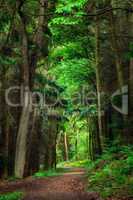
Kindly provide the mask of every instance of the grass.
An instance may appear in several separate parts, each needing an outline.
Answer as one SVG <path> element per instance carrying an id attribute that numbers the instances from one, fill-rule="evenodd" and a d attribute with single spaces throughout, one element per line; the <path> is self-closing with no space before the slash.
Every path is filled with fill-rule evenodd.
<path id="1" fill-rule="evenodd" d="M 1 194 L 0 196 L 0 200 L 21 200 L 23 197 L 23 193 L 21 192 L 11 192 L 13 193 Z"/>
<path id="2" fill-rule="evenodd" d="M 63 169 L 56 169 L 58 170 L 50 169 L 52 170 L 45 171 L 41 170 L 37 172 L 33 175 L 33 177 L 38 178 L 49 177 L 53 177 L 62 175 L 63 171 Z"/>
<path id="3" fill-rule="evenodd" d="M 83 161 L 72 161 L 59 163 L 57 166 L 57 168 L 55 171 L 54 169 L 46 171 L 42 170 L 39 171 L 32 176 L 36 178 L 50 177 L 59 176 L 69 171 L 69 168 L 75 167 L 79 168 L 77 167 L 81 168 L 79 167 L 87 168 L 89 166 L 90 162 L 91 161 L 85 160 Z"/>
<path id="4" fill-rule="evenodd" d="M 102 155 L 101 159 L 100 159 L 90 165 L 88 170 L 89 182 L 89 191 L 95 191 L 100 193 L 103 198 L 112 197 L 110 196 L 121 197 L 126 197 L 128 200 L 128 197 L 133 197 L 133 148 L 131 147 L 122 147 L 118 149 L 118 147 L 117 146 L 110 149 Z"/>

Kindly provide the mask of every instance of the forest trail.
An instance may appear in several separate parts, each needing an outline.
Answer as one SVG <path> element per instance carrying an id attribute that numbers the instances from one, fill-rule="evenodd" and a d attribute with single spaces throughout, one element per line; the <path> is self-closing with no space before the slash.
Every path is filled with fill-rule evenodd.
<path id="1" fill-rule="evenodd" d="M 26 180 L 14 182 L 6 184 L 0 185 L 0 192 L 5 193 L 5 192 L 18 191 L 24 191 L 25 195 L 23 199 L 24 200 L 100 200 L 100 199 L 96 193 L 87 193 L 86 190 L 87 184 L 86 173 L 84 169 L 80 169 L 76 168 L 77 169 L 70 169 L 65 173 L 64 174 L 57 177 L 37 178 L 39 179 L 27 178 Z"/>

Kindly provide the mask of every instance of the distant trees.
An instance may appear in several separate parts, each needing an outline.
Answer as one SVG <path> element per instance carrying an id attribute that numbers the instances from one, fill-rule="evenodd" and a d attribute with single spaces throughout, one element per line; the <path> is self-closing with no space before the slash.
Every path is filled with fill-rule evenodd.
<path id="1" fill-rule="evenodd" d="M 88 89 L 85 94 L 85 98 L 90 95 L 90 91 L 97 93 L 97 101 L 93 100 L 89 105 L 83 104 L 76 99 L 78 102 L 72 100 L 71 111 L 76 112 L 81 116 L 84 111 L 84 117 L 88 117 L 87 121 L 89 128 L 89 154 L 92 159 L 95 159 L 102 151 L 106 145 L 111 145 L 114 141 L 118 139 L 120 144 L 124 144 L 126 145 L 133 142 L 131 138 L 133 128 L 131 124 L 132 119 L 131 112 L 131 90 L 132 80 L 131 76 L 132 60 L 132 54 L 130 48 L 132 45 L 131 30 L 133 25 L 131 19 L 133 14 L 131 10 L 133 6 L 131 2 L 114 1 L 93 1 L 93 3 L 86 1 L 80 1 L 77 4 L 72 1 L 68 2 L 59 2 L 56 12 L 60 14 L 67 13 L 65 17 L 61 16 L 55 17 L 51 24 L 53 35 L 57 46 L 53 50 L 52 58 L 55 59 L 53 70 L 53 74 L 56 74 L 57 81 L 66 88 L 66 97 L 71 93 L 71 98 L 75 100 L 75 96 L 78 92 L 82 99 L 81 90 L 88 85 Z M 78 69 L 79 60 L 82 63 L 79 72 Z M 84 65 L 83 59 L 88 62 L 88 66 Z M 92 112 L 91 108 L 93 106 L 97 109 Z M 129 114 L 125 113 L 128 106 Z M 128 85 L 128 94 L 125 89 Z M 64 27 L 65 31 L 61 30 L 61 27 Z M 78 44 L 80 47 L 75 49 Z M 69 48 L 69 43 L 71 44 L 71 48 Z M 61 74 L 61 70 L 63 70 L 63 75 Z M 119 94 L 115 94 L 117 90 Z M 129 105 L 128 102 L 128 97 L 129 99 Z"/>

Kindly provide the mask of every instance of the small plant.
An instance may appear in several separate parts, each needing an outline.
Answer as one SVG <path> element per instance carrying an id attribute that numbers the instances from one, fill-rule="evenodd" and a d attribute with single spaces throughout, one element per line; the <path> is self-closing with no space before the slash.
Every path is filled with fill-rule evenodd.
<path id="1" fill-rule="evenodd" d="M 13 193 L 1 194 L 0 196 L 0 200 L 21 200 L 23 197 L 23 193 L 21 192 L 11 192 Z"/>

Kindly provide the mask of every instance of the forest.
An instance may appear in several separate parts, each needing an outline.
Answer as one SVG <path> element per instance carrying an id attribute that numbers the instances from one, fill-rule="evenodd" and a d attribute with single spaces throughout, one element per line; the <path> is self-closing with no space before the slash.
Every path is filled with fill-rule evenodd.
<path id="1" fill-rule="evenodd" d="M 73 200 L 133 200 L 133 195 L 133 77 L 133 0 L 0 0 L 0 200 L 63 200 L 68 199 Z"/>

